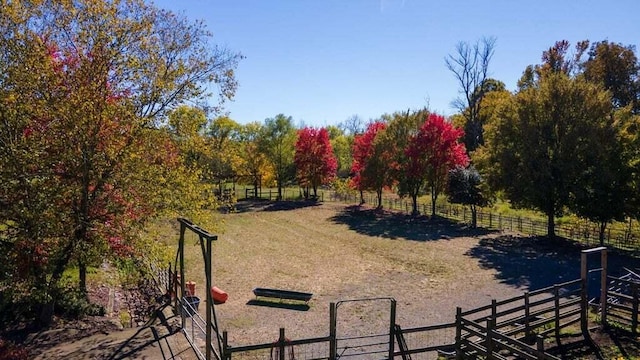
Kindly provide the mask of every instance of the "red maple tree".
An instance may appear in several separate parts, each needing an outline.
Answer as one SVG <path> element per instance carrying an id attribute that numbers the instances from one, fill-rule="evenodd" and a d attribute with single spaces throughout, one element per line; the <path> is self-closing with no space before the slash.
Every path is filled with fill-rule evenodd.
<path id="1" fill-rule="evenodd" d="M 448 171 L 458 166 L 466 167 L 469 161 L 464 144 L 459 141 L 464 135 L 463 130 L 456 128 L 442 116 L 432 113 L 428 117 L 415 136 L 412 136 L 405 152 L 409 160 L 406 166 L 407 177 L 411 179 L 412 187 L 410 191 L 413 202 L 413 213 L 417 215 L 417 196 L 421 188 L 426 184 L 430 187 L 432 201 L 432 215 L 435 215 L 435 206 L 438 195 L 444 188 L 447 182 Z"/>
<path id="2" fill-rule="evenodd" d="M 335 177 L 337 168 L 337 161 L 334 155 L 329 138 L 329 132 L 324 128 L 319 129 L 306 127 L 298 131 L 298 137 L 295 146 L 295 155 L 294 160 L 298 182 L 305 190 L 305 198 L 309 197 L 309 186 L 313 191 L 313 197 L 317 199 L 317 190 L 318 186 L 329 183 Z"/>
<path id="3" fill-rule="evenodd" d="M 396 150 L 394 146 L 380 136 L 387 127 L 386 123 L 379 121 L 370 124 L 364 134 L 355 137 L 353 148 L 353 157 L 351 186 L 360 191 L 361 203 L 364 203 L 363 194 L 363 190 L 371 190 L 376 191 L 378 203 L 377 208 L 382 208 L 382 190 L 393 185 L 393 171 L 398 168 L 398 164 L 394 155 Z"/>

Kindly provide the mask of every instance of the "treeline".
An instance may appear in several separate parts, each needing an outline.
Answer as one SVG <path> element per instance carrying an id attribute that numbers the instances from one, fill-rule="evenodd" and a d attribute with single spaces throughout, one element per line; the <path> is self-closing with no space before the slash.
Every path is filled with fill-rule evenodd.
<path id="1" fill-rule="evenodd" d="M 640 68 L 634 47 L 607 41 L 591 43 L 581 40 L 573 49 L 567 41 L 560 41 L 541 53 L 542 63 L 527 67 L 513 92 L 507 90 L 503 82 L 486 77 L 495 42 L 490 38 L 474 44 L 458 44 L 457 53 L 447 58 L 447 65 L 460 82 L 462 97 L 456 102 L 461 112 L 447 120 L 425 109 L 400 111 L 364 122 L 355 115 L 339 125 L 326 127 L 337 164 L 337 177 L 348 180 L 351 187 L 361 191 L 376 191 L 379 200 L 384 188 L 412 198 L 414 205 L 418 196 L 430 193 L 434 204 L 438 195 L 445 192 L 451 201 L 470 205 L 475 213 L 475 206 L 483 206 L 499 198 L 509 202 L 513 207 L 539 210 L 548 217 L 548 236 L 555 237 L 555 217 L 572 214 L 599 224 L 602 237 L 611 222 L 639 218 L 640 140 L 637 135 L 640 116 Z M 239 125 L 226 118 L 229 148 L 219 152 L 244 154 L 246 159 L 236 161 L 237 167 L 227 160 L 217 160 L 216 176 L 223 183 L 233 179 L 249 178 L 256 189 L 262 186 L 304 184 L 296 180 L 295 152 L 296 130 L 290 117 L 279 115 L 262 123 Z M 257 163 L 248 159 L 264 156 L 263 168 L 246 166 Z M 241 135 L 248 127 L 256 134 L 247 142 Z M 258 152 L 240 150 L 249 145 Z"/>
<path id="2" fill-rule="evenodd" d="M 418 214 L 417 197 L 430 193 L 434 207 L 438 196 L 445 193 L 450 201 L 470 205 L 472 211 L 500 197 L 514 206 L 539 210 L 548 215 L 549 235 L 554 236 L 554 217 L 570 212 L 601 224 L 602 232 L 610 221 L 638 217 L 640 162 L 640 67 L 633 47 L 605 41 L 592 44 L 580 41 L 573 52 L 563 40 L 542 53 L 542 63 L 525 68 L 515 92 L 507 91 L 503 83 L 487 76 L 495 41 L 487 38 L 475 44 L 460 43 L 445 63 L 459 82 L 462 96 L 456 103 L 460 113 L 447 119 L 426 109 L 401 110 L 366 121 L 355 115 L 334 126 L 319 129 L 298 124 L 284 114 L 243 125 L 220 113 L 224 100 L 232 98 L 238 86 L 233 73 L 242 55 L 210 44 L 211 37 L 204 25 L 138 0 L 119 2 L 86 0 L 69 2 L 3 2 L 0 11 L 0 243 L 0 312 L 4 316 L 32 316 L 46 325 L 69 292 L 63 275 L 70 269 L 78 269 L 78 290 L 86 296 L 87 269 L 107 261 L 136 268 L 164 255 L 159 236 L 145 232 L 150 221 L 168 216 L 185 216 L 215 231 L 211 210 L 220 206 L 227 184 L 248 184 L 257 192 L 262 187 L 279 187 L 298 185 L 312 198 L 320 185 L 348 186 L 357 191 L 375 191 L 379 208 L 383 189 L 413 199 L 413 214 Z M 217 92 L 215 107 L 200 105 L 211 99 L 209 88 Z"/>

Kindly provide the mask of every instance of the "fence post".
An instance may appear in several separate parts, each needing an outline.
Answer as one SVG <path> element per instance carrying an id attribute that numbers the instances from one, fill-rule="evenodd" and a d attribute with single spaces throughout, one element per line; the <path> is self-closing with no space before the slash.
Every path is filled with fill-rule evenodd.
<path id="1" fill-rule="evenodd" d="M 337 340 L 336 336 L 337 334 L 336 329 L 337 321 L 336 305 L 333 301 L 330 304 L 330 325 L 329 323 L 330 329 L 329 328 L 330 339 L 329 360 L 336 360 L 337 356 Z"/>
<path id="2" fill-rule="evenodd" d="M 395 331 L 396 309 L 396 301 L 392 299 L 391 302 L 390 316 L 389 333 L 389 346 L 388 359 L 393 360 L 394 358 L 394 349 Z"/>
<path id="3" fill-rule="evenodd" d="M 639 288 L 640 287 L 637 283 L 633 283 L 631 284 L 632 288 L 633 303 L 632 306 L 632 333 L 634 336 L 638 334 L 638 320 L 639 304 L 640 302 L 639 297 L 640 293 Z"/>
<path id="4" fill-rule="evenodd" d="M 491 310 L 492 312 L 491 316 L 494 320 L 495 322 L 497 315 L 497 301 L 496 299 L 492 299 L 491 304 Z"/>
<path id="5" fill-rule="evenodd" d="M 456 360 L 460 360 L 463 358 L 462 349 L 462 310 L 459 306 L 456 309 L 456 315 L 455 322 L 456 326 L 455 343 Z"/>
<path id="6" fill-rule="evenodd" d="M 493 342 L 492 338 L 495 325 L 495 319 L 491 317 L 487 319 L 486 324 L 487 329 L 485 346 L 487 351 L 486 356 L 487 359 L 491 359 L 493 355 Z"/>
<path id="7" fill-rule="evenodd" d="M 588 338 L 588 303 L 587 286 L 588 282 L 587 259 L 587 253 L 583 251 L 581 254 L 581 328 L 582 334 L 584 338 Z"/>
<path id="8" fill-rule="evenodd" d="M 559 347 L 560 345 L 560 302 L 559 291 L 559 287 L 556 283 L 556 285 L 554 285 L 554 299 L 555 315 L 554 313 L 555 321 L 555 330 L 556 342 Z"/>
<path id="9" fill-rule="evenodd" d="M 279 360 L 285 360 L 285 346 L 286 342 L 285 333 L 285 329 L 280 327 L 278 344 L 279 352 Z"/>
<path id="10" fill-rule="evenodd" d="M 537 359 L 542 360 L 545 358 L 544 353 L 544 338 L 543 336 L 538 334 L 536 337 Z"/>
<path id="11" fill-rule="evenodd" d="M 608 292 L 607 285 L 607 252 L 606 248 L 601 250 L 601 266 L 602 270 L 601 277 L 601 297 L 600 301 L 601 307 L 601 314 L 602 324 L 606 326 L 607 322 L 607 290 Z"/>
<path id="12" fill-rule="evenodd" d="M 529 337 L 531 333 L 530 326 L 530 301 L 529 297 L 530 295 L 528 291 L 524 293 L 525 319 L 524 318 L 525 326 L 525 337 Z"/>
<path id="13" fill-rule="evenodd" d="M 223 360 L 229 360 L 231 359 L 231 355 L 228 351 L 228 335 L 227 331 L 223 331 L 223 340 L 222 344 L 223 344 L 222 352 L 221 356 Z"/>

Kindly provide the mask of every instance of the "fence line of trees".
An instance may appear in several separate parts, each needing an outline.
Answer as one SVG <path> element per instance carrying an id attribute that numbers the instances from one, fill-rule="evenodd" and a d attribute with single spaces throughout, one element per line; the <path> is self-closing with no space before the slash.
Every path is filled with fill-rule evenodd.
<path id="1" fill-rule="evenodd" d="M 546 235 L 547 224 L 544 219 L 522 216 L 514 216 L 497 213 L 484 208 L 479 208 L 476 215 L 477 219 L 477 226 L 484 228 L 517 232 L 525 235 L 542 236 Z M 640 228 L 634 220 L 629 223 L 617 223 L 613 226 L 608 227 L 604 235 L 604 244 L 617 249 L 634 252 L 640 251 Z M 600 246 L 600 229 L 599 224 L 585 220 L 577 222 L 565 223 L 557 226 L 556 231 L 558 236 L 580 242 L 586 246 Z M 377 204 L 377 195 L 368 192 L 361 195 L 355 192 L 337 192 L 333 190 L 321 190 L 318 194 L 318 201 L 333 201 L 360 204 L 363 198 L 366 204 Z M 464 223 L 471 224 L 473 217 L 472 211 L 468 206 L 450 203 L 437 203 L 435 215 Z M 413 205 L 410 200 L 394 197 L 384 197 L 382 203 L 384 208 L 393 211 L 398 211 L 408 215 L 413 215 Z M 273 201 L 277 199 L 278 191 L 271 189 L 265 189 L 255 196 L 252 188 L 246 188 L 239 192 L 238 197 L 242 199 L 258 198 Z M 283 190 L 282 200 L 299 200 L 304 197 L 302 189 L 289 189 Z M 427 214 L 432 207 L 431 202 L 418 202 L 418 207 Z"/>

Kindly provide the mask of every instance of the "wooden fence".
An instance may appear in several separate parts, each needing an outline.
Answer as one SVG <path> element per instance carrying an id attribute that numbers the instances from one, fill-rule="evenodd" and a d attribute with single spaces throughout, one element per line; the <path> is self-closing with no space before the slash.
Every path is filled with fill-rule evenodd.
<path id="1" fill-rule="evenodd" d="M 545 344 L 550 335 L 554 335 L 556 344 L 560 346 L 560 339 L 561 329 L 580 323 L 587 314 L 582 312 L 583 298 L 583 281 L 579 279 L 530 292 L 508 299 L 500 301 L 493 300 L 490 305 L 463 312 L 461 308 L 457 308 L 456 321 L 456 352 L 459 358 L 475 357 L 479 355 L 499 359 L 505 358 L 501 353 L 507 352 L 523 359 L 558 359 L 545 352 Z"/>
<path id="2" fill-rule="evenodd" d="M 639 311 L 639 303 L 640 283 L 627 279 L 619 278 L 611 276 L 607 276 L 607 281 L 608 285 L 607 296 L 606 314 L 605 321 L 608 325 L 617 325 L 631 331 L 634 336 L 638 335 Z"/>
<path id="3" fill-rule="evenodd" d="M 394 343 L 389 345 L 394 358 L 417 359 L 423 354 L 426 358 L 434 358 L 436 354 L 455 356 L 460 359 L 481 356 L 498 359 L 506 359 L 505 352 L 523 359 L 559 359 L 547 352 L 548 348 L 560 345 L 562 329 L 575 325 L 578 332 L 586 312 L 582 312 L 583 298 L 583 281 L 579 279 L 530 292 L 501 301 L 493 300 L 489 305 L 465 311 L 458 307 L 455 322 L 449 323 L 403 329 L 396 325 L 391 330 L 391 338 Z M 336 332 L 330 329 L 328 337 L 288 340 L 284 329 L 280 329 L 279 338 L 275 342 L 242 346 L 229 345 L 226 331 L 223 335 L 223 359 L 314 359 L 339 359 Z M 552 344 L 548 343 L 551 338 L 556 339 Z"/>

